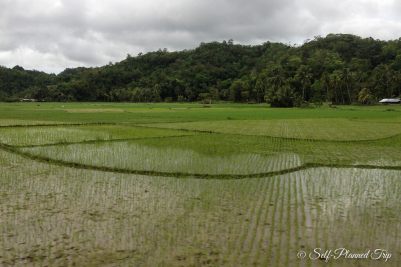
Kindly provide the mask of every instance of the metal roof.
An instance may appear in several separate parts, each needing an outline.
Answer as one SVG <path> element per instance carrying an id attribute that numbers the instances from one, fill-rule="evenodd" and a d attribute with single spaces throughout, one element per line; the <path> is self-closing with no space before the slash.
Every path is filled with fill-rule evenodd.
<path id="1" fill-rule="evenodd" d="M 401 101 L 400 99 L 382 99 L 382 100 L 378 102 L 382 103 L 400 103 Z"/>

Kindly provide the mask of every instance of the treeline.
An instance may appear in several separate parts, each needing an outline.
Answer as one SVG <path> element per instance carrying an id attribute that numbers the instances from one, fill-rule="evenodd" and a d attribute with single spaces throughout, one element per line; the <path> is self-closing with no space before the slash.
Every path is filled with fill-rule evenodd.
<path id="1" fill-rule="evenodd" d="M 358 102 L 364 104 L 374 103 L 381 98 L 399 97 L 401 93 L 401 38 L 393 41 L 384 41 L 344 34 L 331 34 L 325 37 L 316 37 L 301 46 L 291 46 L 279 43 L 267 43 L 255 46 L 247 46 L 235 44 L 231 41 L 203 43 L 195 49 L 176 52 L 169 52 L 165 50 L 132 56 L 128 54 L 126 59 L 117 63 L 95 68 L 83 68 L 67 69 L 57 75 L 34 71 L 27 71 L 18 66 L 11 69 L 0 67 L 0 100 L 7 101 L 29 98 L 45 101 L 125 101 L 140 102 L 229 101 L 255 103 L 267 102 L 274 106 L 299 106 L 314 103 L 330 102 L 334 104 L 349 104 Z"/>

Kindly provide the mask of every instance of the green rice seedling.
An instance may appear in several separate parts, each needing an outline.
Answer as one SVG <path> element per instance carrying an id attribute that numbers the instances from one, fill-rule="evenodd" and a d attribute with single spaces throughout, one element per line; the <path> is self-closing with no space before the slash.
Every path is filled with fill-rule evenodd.
<path id="1" fill-rule="evenodd" d="M 41 121 L 31 120 L 13 119 L 0 119 L 0 127 L 2 127 L 7 126 L 5 127 L 14 126 L 25 126 L 40 125 L 44 125 L 63 124 L 63 123 L 55 121 Z"/>
<path id="2" fill-rule="evenodd" d="M 253 137 L 237 135 L 201 134 L 188 136 L 157 138 L 142 138 L 130 141 L 77 144 L 58 146 L 44 146 L 23 148 L 21 151 L 35 157 L 89 166 L 93 166 L 135 171 L 146 171 L 158 173 L 169 173 L 219 175 L 234 175 L 257 174 L 288 170 L 310 166 L 349 166 L 391 168 L 401 168 L 400 162 L 401 152 L 395 144 L 401 144 L 399 137 L 387 140 L 352 142 L 317 141 L 309 140 L 299 140 L 264 137 Z"/>
<path id="3" fill-rule="evenodd" d="M 269 108 L 267 104 L 255 105 L 232 104 L 232 103 L 214 105 L 210 108 L 202 108 L 202 105 L 194 103 L 121 103 L 39 103 L 39 107 L 37 103 L 2 103 L 0 106 L 0 119 L 11 120 L 42 121 L 48 121 L 70 123 L 92 123 L 96 122 L 111 123 L 144 123 L 148 124 L 162 122 L 214 121 L 221 121 L 225 120 L 229 117 L 232 121 L 239 120 L 260 120 L 313 119 L 329 119 L 338 118 L 370 120 L 384 120 L 400 119 L 401 115 L 401 107 L 392 107 L 397 112 L 384 112 L 387 107 L 377 106 L 366 107 L 356 106 L 341 106 L 336 109 L 332 109 L 326 106 L 314 109 L 279 109 Z M 123 110 L 124 112 L 102 112 L 102 108 L 108 111 L 112 109 Z M 83 110 L 84 112 L 68 112 L 70 110 L 76 111 Z M 85 112 L 87 108 L 90 112 Z"/>
<path id="4" fill-rule="evenodd" d="M 24 127 L 10 128 L 0 128 L 0 142 L 11 145 L 22 146 L 38 145 L 64 143 L 70 143 L 88 141 L 96 141 L 120 139 L 129 139 L 142 138 L 187 135 L 191 135 L 193 133 L 174 130 L 152 129 L 140 127 L 134 127 L 123 125 L 108 125 L 100 126 L 91 125 L 87 126 L 66 126 L 32 127 L 22 128 Z"/>
<path id="5" fill-rule="evenodd" d="M 400 235 L 401 208 L 398 197 L 401 192 L 399 171 L 321 168 L 307 170 L 275 177 L 232 180 L 214 180 L 182 179 L 122 174 L 74 169 L 34 162 L 0 150 L 0 230 L 3 234 L 0 243 L 1 265 L 64 265 L 83 264 L 87 266 L 103 264 L 133 266 L 184 265 L 212 263 L 219 266 L 245 266 L 251 263 L 261 266 L 275 265 L 304 266 L 296 257 L 297 250 L 309 251 L 318 245 L 330 248 L 345 247 L 350 249 L 373 248 L 379 247 L 388 248 L 395 255 L 401 252 Z M 339 260 L 340 264 L 357 267 L 359 262 Z M 395 256 L 389 265 L 396 266 L 401 263 Z M 327 234 L 327 226 L 336 235 Z M 291 196 L 296 190 L 296 197 Z"/>
<path id="6" fill-rule="evenodd" d="M 392 257 L 385 265 L 401 266 L 401 205 L 399 199 L 401 192 L 401 162 L 400 107 L 394 107 L 394 111 L 385 111 L 385 107 L 349 107 L 306 109 L 272 109 L 264 105 L 221 104 L 203 108 L 198 104 L 32 103 L 0 104 L 0 266 L 303 266 L 381 266 L 382 261 L 358 261 L 342 259 L 327 262 L 298 260 L 297 251 L 311 252 L 314 248 L 333 249 L 344 247 L 356 252 L 367 249 L 385 248 L 392 253 Z M 203 174 L 198 176 L 184 174 Z"/>
<path id="7" fill-rule="evenodd" d="M 153 124 L 154 127 L 192 130 L 201 131 L 212 131 L 212 132 L 249 135 L 262 135 L 276 137 L 321 140 L 369 140 L 390 137 L 396 135 L 401 134 L 401 124 L 397 123 L 390 123 L 386 124 L 368 121 L 361 121 L 342 119 L 293 119 L 289 120 L 252 120 L 234 121 L 230 120 L 222 121 L 171 123 L 157 124 Z"/>
<path id="8" fill-rule="evenodd" d="M 104 166 L 112 168 L 160 172 L 206 174 L 243 174 L 264 173 L 297 167 L 302 163 L 296 155 L 290 154 L 278 154 L 271 156 L 247 153 L 242 154 L 220 155 L 204 155 L 189 149 L 185 150 L 176 148 L 164 147 L 158 148 L 130 142 L 112 142 L 114 143 L 90 144 L 83 144 L 60 146 L 26 148 L 22 151 L 35 155 L 63 161 L 96 166 Z"/>

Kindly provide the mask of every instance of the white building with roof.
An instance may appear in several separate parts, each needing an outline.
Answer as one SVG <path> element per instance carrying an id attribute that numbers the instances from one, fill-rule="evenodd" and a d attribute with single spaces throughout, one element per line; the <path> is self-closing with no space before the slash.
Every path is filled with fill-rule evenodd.
<path id="1" fill-rule="evenodd" d="M 397 98 L 394 98 L 390 99 L 383 99 L 380 101 L 379 102 L 379 103 L 386 104 L 399 104 L 401 103 L 401 99 Z"/>

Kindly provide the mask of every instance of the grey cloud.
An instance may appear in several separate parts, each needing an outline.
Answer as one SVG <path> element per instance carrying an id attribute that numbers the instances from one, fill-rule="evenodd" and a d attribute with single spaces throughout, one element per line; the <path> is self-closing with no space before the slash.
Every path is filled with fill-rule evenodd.
<path id="1" fill-rule="evenodd" d="M 235 39 L 238 43 L 255 44 L 270 40 L 275 41 L 299 43 L 316 35 L 323 35 L 333 32 L 344 32 L 385 39 L 394 39 L 401 30 L 401 4 L 394 0 L 320 0 L 205 0 L 201 1 L 191 0 L 151 0 L 147 1 L 109 0 L 98 1 L 94 0 L 0 0 L 0 65 L 12 66 L 18 64 L 25 67 L 57 72 L 67 67 L 103 65 L 111 61 L 121 60 L 128 53 L 146 52 L 160 48 L 172 50 L 191 48 L 204 41 Z"/>

